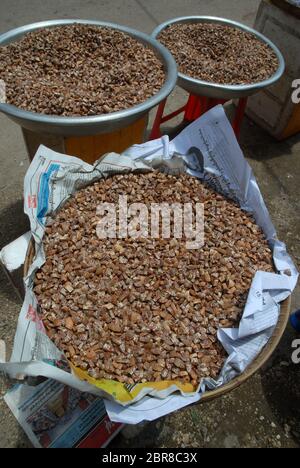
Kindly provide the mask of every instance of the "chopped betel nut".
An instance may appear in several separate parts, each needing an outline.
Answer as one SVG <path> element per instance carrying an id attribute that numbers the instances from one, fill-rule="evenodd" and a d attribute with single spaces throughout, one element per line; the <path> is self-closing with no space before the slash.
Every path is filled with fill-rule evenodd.
<path id="1" fill-rule="evenodd" d="M 215 23 L 199 22 L 197 23 L 176 23 L 169 26 L 159 34 L 158 39 L 162 44 L 168 48 L 173 55 L 178 65 L 180 72 L 193 78 L 218 84 L 241 85 L 259 82 L 269 78 L 277 71 L 279 63 L 276 54 L 269 45 L 261 41 L 253 34 L 234 27 Z"/>
<path id="2" fill-rule="evenodd" d="M 165 76 L 163 65 L 153 50 L 129 35 L 117 30 L 104 27 L 77 24 L 42 29 L 28 33 L 20 41 L 0 47 L 0 77 L 6 84 L 6 101 L 20 108 L 38 113 L 62 116 L 89 116 L 109 113 L 126 109 L 143 102 L 157 93 L 164 84 Z"/>
<path id="3" fill-rule="evenodd" d="M 227 355 L 216 337 L 219 327 L 238 327 L 253 276 L 257 270 L 273 271 L 272 254 L 261 230 L 247 213 L 243 211 L 232 201 L 228 200 L 195 178 L 186 174 L 175 176 L 153 171 L 145 174 L 117 175 L 97 182 L 79 191 L 67 201 L 54 218 L 49 220 L 44 239 L 46 262 L 36 275 L 34 290 L 39 303 L 41 316 L 49 337 L 74 365 L 85 370 L 96 379 L 104 378 L 130 384 L 166 380 L 189 382 L 196 386 L 203 377 L 218 377 Z M 100 239 L 97 233 L 97 224 L 100 220 L 97 208 L 100 203 L 118 204 L 119 196 L 127 196 L 128 204 L 143 203 L 149 208 L 152 203 L 204 204 L 204 219 L 205 243 L 201 249 L 187 250 L 185 236 L 178 238 L 132 237 Z"/>

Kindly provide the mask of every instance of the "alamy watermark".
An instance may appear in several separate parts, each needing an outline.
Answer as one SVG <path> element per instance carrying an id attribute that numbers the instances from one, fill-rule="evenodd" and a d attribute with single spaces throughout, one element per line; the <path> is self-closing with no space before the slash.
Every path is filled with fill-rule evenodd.
<path id="1" fill-rule="evenodd" d="M 292 94 L 292 102 L 295 104 L 299 104 L 300 102 L 300 79 L 295 79 L 292 84 L 292 88 L 294 88 L 295 89 Z"/>
<path id="2" fill-rule="evenodd" d="M 292 348 L 296 350 L 292 353 L 292 362 L 295 364 L 300 364 L 300 339 L 295 339 L 292 344 Z"/>
<path id="3" fill-rule="evenodd" d="M 128 197 L 120 194 L 118 203 L 113 203 L 103 202 L 97 206 L 97 216 L 100 218 L 96 228 L 97 235 L 100 239 L 115 238 L 123 239 L 129 237 L 135 239 L 141 238 L 166 239 L 186 239 L 186 249 L 198 249 L 204 246 L 204 207 L 203 203 L 175 203 L 171 204 L 165 203 L 151 203 L 147 205 L 143 203 L 136 203 L 128 204 Z"/>
<path id="4" fill-rule="evenodd" d="M 0 103 L 6 103 L 6 85 L 4 81 L 2 80 L 0 80 Z"/>

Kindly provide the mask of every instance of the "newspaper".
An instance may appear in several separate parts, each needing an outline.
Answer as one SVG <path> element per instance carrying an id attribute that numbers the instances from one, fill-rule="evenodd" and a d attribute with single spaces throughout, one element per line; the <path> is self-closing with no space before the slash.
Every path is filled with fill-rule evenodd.
<path id="1" fill-rule="evenodd" d="M 123 426 L 108 419 L 103 400 L 89 393 L 84 393 L 53 380 L 49 379 L 34 388 L 23 384 L 17 384 L 5 395 L 4 399 L 32 443 L 37 448 L 101 448 L 106 446 L 117 434 Z"/>
<path id="2" fill-rule="evenodd" d="M 56 153 L 44 147 L 40 147 L 26 175 L 24 188 L 25 210 L 30 219 L 31 231 L 35 240 L 36 256 L 26 279 L 26 296 L 20 315 L 11 362 L 0 364 L 0 368 L 14 377 L 20 374 L 48 377 L 81 390 L 108 398 L 107 409 L 112 420 L 133 423 L 158 417 L 165 413 L 166 406 L 161 404 L 161 400 L 171 397 L 168 412 L 183 406 L 193 397 L 197 401 L 206 390 L 218 387 L 229 381 L 245 369 L 259 353 L 272 334 L 277 323 L 280 311 L 280 302 L 289 296 L 296 285 L 298 273 L 283 243 L 279 242 L 251 168 L 244 158 L 222 106 L 217 106 L 188 127 L 172 141 L 167 137 L 132 147 L 122 155 L 109 154 L 92 166 L 78 159 Z M 42 242 L 47 216 L 57 210 L 68 197 L 77 190 L 103 177 L 131 171 L 149 171 L 152 167 L 175 174 L 183 170 L 196 177 L 203 179 L 221 193 L 239 203 L 242 208 L 251 212 L 269 240 L 278 274 L 258 272 L 253 279 L 248 299 L 239 328 L 219 330 L 218 338 L 228 353 L 228 358 L 218 380 L 204 379 L 196 391 L 190 385 L 173 382 L 146 383 L 128 387 L 111 381 L 96 381 L 88 376 L 86 372 L 73 368 L 68 372 L 57 367 L 54 363 L 62 358 L 61 353 L 48 338 L 38 314 L 36 299 L 32 290 L 32 286 L 35 272 L 45 261 Z M 126 406 L 137 404 L 147 406 L 147 411 L 133 411 Z"/>

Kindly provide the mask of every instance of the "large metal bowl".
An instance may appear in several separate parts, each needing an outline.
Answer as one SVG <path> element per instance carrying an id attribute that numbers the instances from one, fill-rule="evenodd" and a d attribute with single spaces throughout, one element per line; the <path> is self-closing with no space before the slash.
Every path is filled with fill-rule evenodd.
<path id="1" fill-rule="evenodd" d="M 163 23 L 156 28 L 152 33 L 152 37 L 157 39 L 158 35 L 167 27 L 175 23 L 213 23 L 227 25 L 251 33 L 262 42 L 269 45 L 275 53 L 278 59 L 279 64 L 277 70 L 273 76 L 266 80 L 256 83 L 244 85 L 231 85 L 217 84 L 193 78 L 179 72 L 178 75 L 178 85 L 187 91 L 192 94 L 204 96 L 219 99 L 234 99 L 249 96 L 268 86 L 272 85 L 280 79 L 284 72 L 285 68 L 284 58 L 278 48 L 266 37 L 257 31 L 238 22 L 222 18 L 206 16 L 190 16 L 184 17 L 176 18 Z"/>
<path id="2" fill-rule="evenodd" d="M 125 110 L 96 116 L 78 117 L 69 117 L 55 116 L 31 112 L 16 107 L 7 103 L 0 103 L 0 111 L 4 113 L 21 126 L 26 129 L 41 133 L 57 134 L 65 136 L 73 136 L 90 135 L 114 132 L 121 128 L 128 126 L 146 114 L 169 95 L 175 87 L 177 79 L 177 68 L 176 63 L 169 51 L 157 41 L 146 34 L 124 26 L 106 22 L 75 19 L 57 20 L 45 21 L 31 24 L 20 27 L 0 35 L 0 47 L 16 41 L 22 38 L 26 33 L 43 28 L 48 28 L 75 23 L 109 27 L 127 34 L 154 50 L 156 54 L 163 64 L 166 75 L 166 80 L 161 90 L 155 95 L 142 103 Z"/>

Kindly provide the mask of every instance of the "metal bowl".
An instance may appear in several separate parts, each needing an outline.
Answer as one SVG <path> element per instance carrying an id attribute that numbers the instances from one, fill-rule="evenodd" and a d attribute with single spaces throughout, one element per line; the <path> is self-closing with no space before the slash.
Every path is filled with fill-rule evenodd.
<path id="1" fill-rule="evenodd" d="M 152 97 L 143 102 L 128 109 L 96 116 L 78 117 L 66 117 L 42 114 L 28 111 L 21 109 L 7 103 L 0 103 L 0 111 L 7 115 L 14 121 L 26 129 L 41 133 L 56 134 L 66 136 L 73 136 L 90 135 L 104 133 L 109 133 L 128 126 L 146 114 L 168 96 L 175 87 L 177 79 L 177 68 L 175 60 L 168 50 L 157 41 L 151 37 L 143 33 L 127 27 L 111 23 L 106 22 L 75 19 L 57 20 L 45 21 L 31 24 L 20 27 L 0 35 L 0 47 L 16 41 L 22 38 L 26 33 L 43 28 L 49 28 L 57 26 L 77 23 L 108 27 L 126 33 L 136 39 L 150 48 L 154 51 L 163 64 L 166 75 L 166 80 L 160 91 Z"/>
<path id="2" fill-rule="evenodd" d="M 285 61 L 279 49 L 266 37 L 257 31 L 238 22 L 222 18 L 206 16 L 190 16 L 184 17 L 176 18 L 163 23 L 156 28 L 152 34 L 152 38 L 157 38 L 161 31 L 172 24 L 177 23 L 213 23 L 227 25 L 251 33 L 262 42 L 270 46 L 276 54 L 279 63 L 278 68 L 274 75 L 263 81 L 251 84 L 243 85 L 228 85 L 213 83 L 193 78 L 179 72 L 178 75 L 178 85 L 187 91 L 192 94 L 204 96 L 219 99 L 232 99 L 244 97 L 254 94 L 264 88 L 272 85 L 278 81 L 284 73 L 285 67 Z"/>

